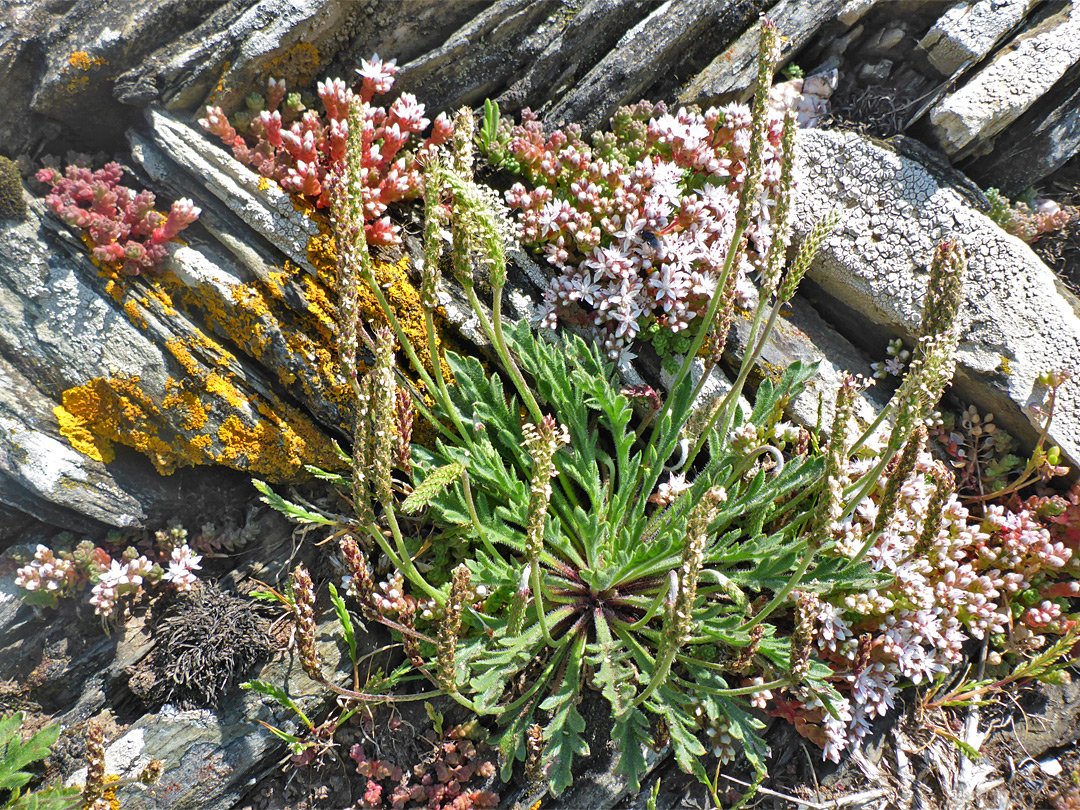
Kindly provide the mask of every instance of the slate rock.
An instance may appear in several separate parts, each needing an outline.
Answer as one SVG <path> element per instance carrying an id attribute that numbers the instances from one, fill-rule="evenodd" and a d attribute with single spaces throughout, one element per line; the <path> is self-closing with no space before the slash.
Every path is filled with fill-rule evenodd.
<path id="1" fill-rule="evenodd" d="M 1019 25 L 1040 0 L 978 0 L 974 3 L 958 2 L 951 6 L 939 19 L 919 43 L 918 50 L 924 54 L 931 65 L 944 77 L 951 76 L 984 58 L 1002 39 Z"/>
<path id="2" fill-rule="evenodd" d="M 959 89 L 942 99 L 929 113 L 931 130 L 941 149 L 954 160 L 976 153 L 988 145 L 988 141 L 1012 123 L 1054 85 L 1080 58 L 1080 7 L 1070 2 L 1060 11 L 1017 37 Z"/>

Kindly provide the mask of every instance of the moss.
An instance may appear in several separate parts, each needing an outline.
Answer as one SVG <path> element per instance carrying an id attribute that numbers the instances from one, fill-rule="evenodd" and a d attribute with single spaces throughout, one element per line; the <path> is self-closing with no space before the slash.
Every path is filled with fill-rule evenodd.
<path id="1" fill-rule="evenodd" d="M 24 219 L 27 209 L 23 191 L 20 172 L 14 162 L 7 158 L 0 156 L 0 219 Z"/>

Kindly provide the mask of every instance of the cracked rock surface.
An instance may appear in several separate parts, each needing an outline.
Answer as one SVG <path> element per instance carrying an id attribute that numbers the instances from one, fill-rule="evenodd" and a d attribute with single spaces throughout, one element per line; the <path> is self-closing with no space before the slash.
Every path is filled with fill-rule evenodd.
<path id="1" fill-rule="evenodd" d="M 1080 368 L 1080 305 L 1024 242 L 1009 235 L 969 205 L 958 191 L 915 160 L 856 134 L 811 130 L 800 133 L 801 157 L 807 181 L 800 186 L 796 202 L 796 229 L 804 228 L 825 210 L 837 209 L 843 218 L 837 231 L 826 242 L 809 275 L 821 288 L 860 316 L 911 343 L 917 334 L 929 262 L 938 240 L 958 238 L 969 254 L 955 388 L 961 396 L 990 410 L 1009 431 L 1031 439 L 1038 417 L 1035 407 L 1044 395 L 1035 377 L 1052 368 Z M 1080 463 L 1080 380 L 1074 379 L 1062 388 L 1063 403 L 1051 425 L 1050 442 L 1060 445 L 1072 465 Z"/>

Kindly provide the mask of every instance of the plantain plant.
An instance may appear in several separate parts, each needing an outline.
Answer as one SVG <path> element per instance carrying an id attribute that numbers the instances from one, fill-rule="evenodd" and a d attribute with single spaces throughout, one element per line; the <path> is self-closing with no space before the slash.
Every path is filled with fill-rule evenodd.
<path id="1" fill-rule="evenodd" d="M 887 413 L 895 427 L 878 465 L 854 482 L 841 473 L 853 442 L 839 429 L 821 450 L 781 422 L 785 406 L 799 394 L 815 366 L 795 363 L 777 379 L 761 381 L 749 413 L 738 405 L 748 378 L 774 323 L 836 219 L 828 215 L 812 229 L 785 272 L 770 260 L 752 319 L 750 342 L 732 388 L 724 398 L 700 409 L 690 367 L 705 347 L 714 365 L 733 313 L 732 295 L 715 294 L 664 399 L 635 412 L 638 392 L 625 389 L 597 346 L 576 335 L 541 338 L 524 323 L 506 326 L 501 312 L 508 228 L 489 192 L 472 181 L 469 114 L 459 114 L 454 151 L 429 163 L 425 172 L 425 250 L 421 287 L 431 362 L 423 365 L 377 283 L 363 235 L 363 211 L 349 171 L 363 148 L 363 114 L 358 107 L 350 118 L 350 145 L 335 197 L 343 365 L 354 385 L 359 408 L 348 489 L 356 515 L 348 521 L 315 513 L 266 494 L 294 519 L 337 524 L 350 574 L 349 592 L 366 618 L 383 621 L 397 631 L 414 667 L 467 709 L 494 719 L 505 779 L 519 760 L 555 794 L 569 786 L 575 759 L 591 753 L 581 699 L 592 690 L 608 705 L 621 771 L 635 790 L 646 766 L 643 750 L 669 741 L 679 763 L 705 782 L 703 731 L 723 758 L 732 757 L 737 743 L 760 776 L 767 751 L 749 701 L 753 695 L 783 688 L 830 710 L 832 669 L 811 657 L 814 594 L 864 590 L 881 581 L 867 565 L 834 552 L 833 525 L 856 507 L 950 380 L 962 257 L 954 245 L 939 254 L 928 307 L 931 332 Z M 442 265 L 451 267 L 495 353 L 487 369 L 477 358 L 443 353 L 453 384 L 444 374 L 433 326 Z M 776 29 L 765 24 L 749 164 L 730 250 L 715 289 L 723 291 L 746 251 L 744 232 L 756 211 Z M 356 320 L 355 293 L 365 283 L 382 306 L 387 325 L 371 335 Z M 408 593 L 392 604 L 373 584 L 372 563 L 381 560 L 399 573 Z M 408 443 L 409 401 L 437 432 L 428 445 Z M 849 379 L 838 394 L 836 424 L 846 425 L 858 384 Z M 409 359 L 420 390 L 395 368 L 395 343 Z M 366 342 L 375 359 L 369 373 L 358 373 L 357 344 Z M 792 136 L 785 137 L 783 194 L 790 194 Z M 785 221 L 781 216 L 772 250 L 783 251 Z M 478 296 L 490 289 L 490 309 Z M 448 230 L 451 255 L 442 256 Z"/>

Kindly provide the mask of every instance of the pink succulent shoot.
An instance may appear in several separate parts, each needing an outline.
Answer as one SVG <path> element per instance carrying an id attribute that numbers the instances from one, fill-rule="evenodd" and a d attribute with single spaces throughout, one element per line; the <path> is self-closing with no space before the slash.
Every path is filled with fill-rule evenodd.
<path id="1" fill-rule="evenodd" d="M 388 93 L 393 84 L 393 77 L 397 73 L 396 60 L 392 60 L 384 63 L 375 53 L 370 61 L 361 59 L 361 67 L 355 71 L 364 83 L 360 95 L 361 99 L 365 102 L 370 102 L 372 95 Z"/>

